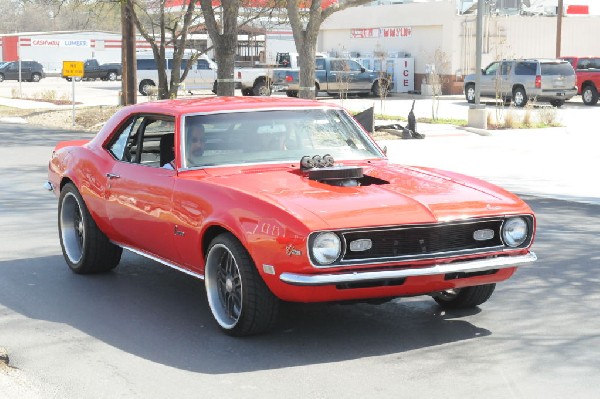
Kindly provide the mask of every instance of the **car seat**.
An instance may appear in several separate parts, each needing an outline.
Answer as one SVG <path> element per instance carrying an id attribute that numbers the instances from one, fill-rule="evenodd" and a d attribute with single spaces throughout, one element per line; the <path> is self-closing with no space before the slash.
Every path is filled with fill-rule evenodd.
<path id="1" fill-rule="evenodd" d="M 160 165 L 161 167 L 175 159 L 175 154 L 173 149 L 174 147 L 174 133 L 169 133 L 161 136 L 159 147 L 160 155 Z"/>

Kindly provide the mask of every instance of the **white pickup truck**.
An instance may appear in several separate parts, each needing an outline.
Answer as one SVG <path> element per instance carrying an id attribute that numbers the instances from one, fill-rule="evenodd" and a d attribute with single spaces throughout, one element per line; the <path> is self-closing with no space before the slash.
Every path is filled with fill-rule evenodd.
<path id="1" fill-rule="evenodd" d="M 234 69 L 234 78 L 237 89 L 241 89 L 243 95 L 250 96 L 269 96 L 271 92 L 271 84 L 273 67 L 248 67 Z M 183 90 L 189 91 L 194 90 L 211 90 L 216 93 L 217 79 L 217 64 L 205 55 L 201 55 L 189 69 L 187 77 L 181 85 Z M 157 66 L 152 51 L 148 52 L 141 52 L 137 54 L 137 77 L 139 92 L 145 96 L 151 93 L 153 87 L 157 86 L 158 78 Z M 292 57 L 292 62 L 285 62 L 291 56 L 287 53 L 278 53 L 277 59 L 281 66 L 296 65 L 296 57 Z M 172 61 L 172 53 L 167 55 L 167 75 L 170 76 Z M 191 53 L 185 52 L 181 67 L 185 68 Z"/>

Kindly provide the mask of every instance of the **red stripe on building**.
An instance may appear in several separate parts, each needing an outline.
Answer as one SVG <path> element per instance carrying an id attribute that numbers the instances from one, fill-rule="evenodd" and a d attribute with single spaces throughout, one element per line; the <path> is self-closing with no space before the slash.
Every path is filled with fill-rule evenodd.
<path id="1" fill-rule="evenodd" d="M 587 5 L 568 5 L 567 7 L 566 14 L 569 15 L 588 15 L 589 13 L 589 6 Z"/>
<path id="2" fill-rule="evenodd" d="M 17 44 L 19 39 L 18 36 L 6 36 L 4 40 L 2 49 L 3 61 L 18 61 L 18 48 Z"/>

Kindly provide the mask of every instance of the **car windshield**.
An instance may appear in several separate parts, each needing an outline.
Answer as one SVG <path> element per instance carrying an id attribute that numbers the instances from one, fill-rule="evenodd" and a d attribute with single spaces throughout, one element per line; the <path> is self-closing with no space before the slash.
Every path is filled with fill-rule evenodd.
<path id="1" fill-rule="evenodd" d="M 380 158 L 384 156 L 351 117 L 340 109 L 310 109 L 277 110 L 196 115 L 184 117 L 182 129 L 184 133 L 182 146 L 185 159 L 185 167 L 192 168 L 209 166 L 280 162 L 299 162 L 303 156 L 330 155 L 336 160 L 359 160 L 367 158 Z"/>

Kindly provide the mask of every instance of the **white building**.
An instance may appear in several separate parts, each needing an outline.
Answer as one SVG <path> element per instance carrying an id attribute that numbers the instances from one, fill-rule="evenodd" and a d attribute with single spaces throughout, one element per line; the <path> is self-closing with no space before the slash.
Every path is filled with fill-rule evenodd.
<path id="1" fill-rule="evenodd" d="M 367 58 L 409 56 L 415 60 L 415 89 L 418 90 L 432 68 L 443 77 L 444 93 L 462 93 L 462 76 L 475 71 L 475 51 L 476 13 L 458 15 L 456 0 L 433 1 L 351 8 L 335 13 L 323 23 L 319 36 L 317 51 Z M 495 60 L 505 58 L 555 58 L 556 46 L 557 18 L 553 16 L 496 15 L 484 17 L 483 40 L 483 66 Z M 596 31 L 600 23 L 600 15 L 567 15 L 562 20 L 561 55 L 600 55 L 600 41 L 591 39 L 590 33 Z"/>

